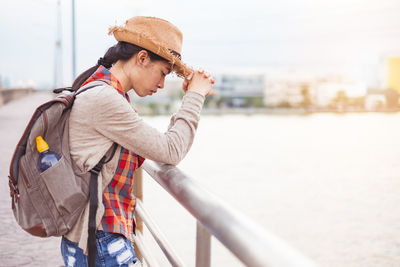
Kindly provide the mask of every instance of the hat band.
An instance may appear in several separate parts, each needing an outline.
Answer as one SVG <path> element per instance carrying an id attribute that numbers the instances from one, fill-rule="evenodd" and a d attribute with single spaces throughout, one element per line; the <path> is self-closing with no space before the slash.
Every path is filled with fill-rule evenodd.
<path id="1" fill-rule="evenodd" d="M 180 61 L 181 59 L 181 54 L 171 49 L 168 49 L 172 55 L 173 55 L 179 58 Z"/>

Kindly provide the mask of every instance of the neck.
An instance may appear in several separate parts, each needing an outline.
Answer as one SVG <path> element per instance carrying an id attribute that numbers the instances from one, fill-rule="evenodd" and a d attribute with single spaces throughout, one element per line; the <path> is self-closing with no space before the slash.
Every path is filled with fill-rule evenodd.
<path id="1" fill-rule="evenodd" d="M 131 88 L 132 90 L 132 86 L 128 77 L 124 71 L 124 70 L 120 61 L 118 61 L 109 69 L 111 73 L 115 76 L 120 83 L 124 92 L 128 92 Z"/>

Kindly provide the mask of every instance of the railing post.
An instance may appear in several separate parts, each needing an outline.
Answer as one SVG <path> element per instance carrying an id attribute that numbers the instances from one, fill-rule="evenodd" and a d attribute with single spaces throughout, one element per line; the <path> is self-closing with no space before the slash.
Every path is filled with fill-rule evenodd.
<path id="1" fill-rule="evenodd" d="M 196 267 L 210 267 L 211 261 L 211 236 L 209 232 L 203 226 L 199 221 L 197 221 L 196 252 Z"/>
<path id="2" fill-rule="evenodd" d="M 143 203 L 143 173 L 142 168 L 139 168 L 135 170 L 134 177 L 134 194 L 136 198 L 141 200 Z M 139 233 L 143 235 L 143 223 L 142 219 L 138 216 L 136 212 L 135 213 L 135 214 L 136 231 L 141 232 Z M 134 249 L 137 258 L 143 263 L 143 257 L 140 252 L 136 245 L 135 244 Z"/>

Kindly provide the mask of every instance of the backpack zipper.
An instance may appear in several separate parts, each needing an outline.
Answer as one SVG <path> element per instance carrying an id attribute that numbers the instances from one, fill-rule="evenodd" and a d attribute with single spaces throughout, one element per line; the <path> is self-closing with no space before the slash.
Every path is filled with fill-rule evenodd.
<path id="1" fill-rule="evenodd" d="M 44 132 L 43 136 L 45 137 L 47 136 L 48 122 L 48 118 L 46 110 L 43 112 L 43 114 L 44 128 Z"/>
<path id="2" fill-rule="evenodd" d="M 22 176 L 20 176 L 24 179 L 22 179 L 24 183 L 27 188 L 31 188 L 31 184 L 29 182 L 26 177 L 27 177 L 24 169 L 21 164 L 20 169 L 22 173 Z"/>

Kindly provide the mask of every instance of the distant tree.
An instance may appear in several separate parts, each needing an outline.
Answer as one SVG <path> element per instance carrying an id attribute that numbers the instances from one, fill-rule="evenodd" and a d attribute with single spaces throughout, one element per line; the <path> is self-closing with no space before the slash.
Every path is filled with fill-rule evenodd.
<path id="1" fill-rule="evenodd" d="M 249 105 L 252 107 L 260 108 L 265 106 L 264 105 L 263 98 L 261 97 L 250 97 L 248 100 Z"/>
<path id="2" fill-rule="evenodd" d="M 300 103 L 301 107 L 305 108 L 309 108 L 311 105 L 312 104 L 311 99 L 309 87 L 310 87 L 309 84 L 303 84 L 301 88 L 302 102 Z"/>
<path id="3" fill-rule="evenodd" d="M 391 89 L 387 89 L 386 91 L 385 89 L 386 107 L 389 108 L 394 108 L 398 107 L 399 99 L 399 93 L 395 90 Z"/>
<path id="4" fill-rule="evenodd" d="M 223 97 L 221 97 L 217 99 L 216 104 L 218 108 L 222 107 L 226 101 L 227 100 Z"/>
<path id="5" fill-rule="evenodd" d="M 282 100 L 282 101 L 278 103 L 277 107 L 282 108 L 292 108 L 292 105 L 288 102 L 290 101 L 284 100 Z"/>
<path id="6" fill-rule="evenodd" d="M 349 105 L 353 106 L 357 108 L 364 108 L 365 104 L 365 97 L 363 96 L 359 97 L 355 97 L 350 99 L 350 101 Z"/>
<path id="7" fill-rule="evenodd" d="M 169 103 L 165 104 L 165 111 L 168 113 L 170 113 L 171 109 L 171 105 L 172 104 Z"/>
<path id="8" fill-rule="evenodd" d="M 338 108 L 340 109 L 348 107 L 349 99 L 344 90 L 339 90 L 341 91 L 338 91 L 336 96 L 333 100 L 334 105 Z"/>
<path id="9" fill-rule="evenodd" d="M 151 102 L 149 104 L 148 102 L 148 107 L 149 107 L 151 111 L 151 115 L 158 115 L 159 113 L 159 108 L 157 103 Z"/>
<path id="10" fill-rule="evenodd" d="M 209 96 L 211 97 L 207 97 L 204 102 L 204 107 L 207 108 L 211 106 L 212 105 L 218 105 L 216 104 L 218 100 L 217 97 L 213 96 Z M 215 104 L 212 104 L 213 103 Z"/>

